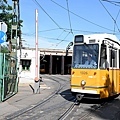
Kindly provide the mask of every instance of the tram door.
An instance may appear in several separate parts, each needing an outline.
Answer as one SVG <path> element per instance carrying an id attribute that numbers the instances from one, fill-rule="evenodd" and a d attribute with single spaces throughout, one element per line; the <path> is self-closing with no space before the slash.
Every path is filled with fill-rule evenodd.
<path id="1" fill-rule="evenodd" d="M 110 84 L 111 88 L 111 92 L 112 94 L 116 94 L 118 86 L 117 85 L 118 81 L 117 74 L 117 65 L 118 67 L 117 63 L 118 65 L 117 59 L 118 55 L 117 57 L 117 49 L 116 49 L 112 47 L 110 47 L 109 50 L 109 58 L 110 62 L 109 60 L 110 66 L 110 72 L 109 70 L 110 74 L 111 78 L 110 76 L 111 80 L 111 84 L 110 82 L 111 86 Z"/>

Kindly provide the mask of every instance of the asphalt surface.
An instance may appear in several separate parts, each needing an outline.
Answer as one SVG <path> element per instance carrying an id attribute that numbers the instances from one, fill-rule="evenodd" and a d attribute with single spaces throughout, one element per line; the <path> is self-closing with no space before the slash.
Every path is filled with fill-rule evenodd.
<path id="1" fill-rule="evenodd" d="M 31 106 L 33 106 L 47 97 L 53 92 L 52 84 L 49 79 L 43 79 L 43 82 L 40 82 L 40 93 L 34 94 L 30 86 L 30 85 L 34 87 L 34 83 L 20 83 L 18 87 L 18 93 L 13 96 L 5 101 L 0 103 L 0 120 L 5 120 L 5 117 L 8 116 L 13 113 L 28 107 Z M 91 120 L 120 120 L 120 96 L 119 96 L 112 102 L 108 102 L 107 105 L 102 108 L 102 111 L 98 110 L 93 113 L 92 112 L 92 116 L 89 116 Z M 80 112 L 80 110 L 82 109 L 78 109 L 79 114 Z M 22 79 L 26 81 L 26 78 Z M 75 115 L 74 116 L 75 118 Z"/>
<path id="2" fill-rule="evenodd" d="M 44 99 L 52 93 L 52 90 L 50 86 L 47 81 L 47 79 L 44 79 L 43 82 L 40 82 L 40 93 L 33 93 L 33 91 L 30 86 L 30 85 L 34 87 L 34 83 L 20 83 L 18 87 L 18 93 L 13 96 L 5 101 L 0 103 L 0 120 L 4 120 L 6 116 L 7 116 L 15 112 L 23 109 L 29 106 L 31 106 L 39 102 Z"/>

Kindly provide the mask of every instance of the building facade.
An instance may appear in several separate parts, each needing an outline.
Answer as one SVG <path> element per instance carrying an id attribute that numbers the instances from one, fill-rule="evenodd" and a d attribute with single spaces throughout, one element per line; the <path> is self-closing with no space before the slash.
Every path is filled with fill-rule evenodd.
<path id="1" fill-rule="evenodd" d="M 72 53 L 72 51 L 69 51 L 68 56 L 66 56 L 66 51 L 61 49 L 39 49 L 38 52 L 38 65 L 39 71 L 38 69 L 39 74 L 70 74 L 71 70 Z M 19 76 L 22 77 L 30 78 L 34 79 L 35 75 L 35 48 L 27 48 L 20 50 L 22 51 L 21 58 L 20 56 L 20 52 L 18 51 L 18 60 L 19 66 L 18 64 L 19 68 Z"/>

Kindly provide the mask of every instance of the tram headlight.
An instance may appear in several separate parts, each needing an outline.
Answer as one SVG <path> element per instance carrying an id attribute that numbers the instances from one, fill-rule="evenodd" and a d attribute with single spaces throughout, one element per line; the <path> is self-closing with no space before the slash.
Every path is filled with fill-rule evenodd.
<path id="1" fill-rule="evenodd" d="M 82 80 L 81 83 L 82 87 L 83 86 L 86 84 L 85 80 Z"/>

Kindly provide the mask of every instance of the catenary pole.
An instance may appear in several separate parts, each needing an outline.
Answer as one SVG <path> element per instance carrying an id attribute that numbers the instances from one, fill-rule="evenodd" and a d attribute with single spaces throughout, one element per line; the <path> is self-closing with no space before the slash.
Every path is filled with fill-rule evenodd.
<path id="1" fill-rule="evenodd" d="M 38 77 L 38 10 L 36 8 L 36 14 L 35 27 L 35 34 L 36 32 L 35 39 L 35 64 L 36 64 L 35 77 L 39 78 Z"/>
<path id="2" fill-rule="evenodd" d="M 38 68 L 39 70 L 38 65 L 38 11 L 36 8 L 35 13 L 35 77 L 34 81 L 35 79 L 34 93 L 40 93 L 40 84 L 39 75 Z"/>

